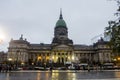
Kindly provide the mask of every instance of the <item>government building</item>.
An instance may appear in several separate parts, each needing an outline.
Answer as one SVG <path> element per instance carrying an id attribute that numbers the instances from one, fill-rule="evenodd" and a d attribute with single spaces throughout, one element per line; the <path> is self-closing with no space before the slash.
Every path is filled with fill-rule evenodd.
<path id="1" fill-rule="evenodd" d="M 52 42 L 51 40 L 51 44 L 47 44 L 43 43 L 33 44 L 27 41 L 27 39 L 23 38 L 23 36 L 22 34 L 18 40 L 11 39 L 10 43 L 9 41 L 8 54 L 8 58 L 10 58 L 13 63 L 17 63 L 16 62 L 22 65 L 26 65 L 24 64 L 31 65 L 48 65 L 53 64 L 55 66 L 66 65 L 64 64 L 71 63 L 90 63 L 88 64 L 102 63 L 111 62 L 112 60 L 111 56 L 112 56 L 111 50 L 107 44 L 108 42 L 106 41 L 102 38 L 97 41 L 97 42 L 92 45 L 88 45 L 74 44 L 72 39 L 69 39 L 68 34 L 68 28 L 66 24 L 66 23 L 63 18 L 62 14 L 61 12 L 58 21 L 56 23 L 54 30 L 54 36 Z"/>

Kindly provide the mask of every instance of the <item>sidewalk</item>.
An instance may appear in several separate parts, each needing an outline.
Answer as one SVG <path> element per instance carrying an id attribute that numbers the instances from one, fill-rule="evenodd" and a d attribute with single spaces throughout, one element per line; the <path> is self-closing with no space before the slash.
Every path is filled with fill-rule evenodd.
<path id="1" fill-rule="evenodd" d="M 17 71 L 10 71 L 11 72 L 50 72 L 54 73 L 61 72 L 73 73 L 82 72 L 89 72 L 88 70 L 51 70 L 53 71 L 47 70 L 19 70 Z M 107 71 L 116 71 L 114 72 L 120 71 L 120 70 L 90 70 L 90 72 L 98 72 Z M 8 71 L 8 72 L 9 72 L 9 71 Z"/>

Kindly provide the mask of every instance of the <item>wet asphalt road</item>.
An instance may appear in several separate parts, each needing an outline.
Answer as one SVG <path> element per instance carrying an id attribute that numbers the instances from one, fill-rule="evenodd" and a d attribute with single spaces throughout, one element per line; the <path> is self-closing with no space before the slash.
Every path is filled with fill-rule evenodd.
<path id="1" fill-rule="evenodd" d="M 75 72 L 63 71 L 51 71 L 53 72 L 47 71 L 48 72 L 42 71 L 30 71 L 32 72 L 26 71 L 21 72 L 17 71 L 19 72 L 9 72 L 5 73 L 5 72 L 0 73 L 0 80 L 120 80 L 120 71 L 93 71 L 89 72 L 85 71 L 86 72 L 77 71 L 79 72 L 73 71 Z"/>

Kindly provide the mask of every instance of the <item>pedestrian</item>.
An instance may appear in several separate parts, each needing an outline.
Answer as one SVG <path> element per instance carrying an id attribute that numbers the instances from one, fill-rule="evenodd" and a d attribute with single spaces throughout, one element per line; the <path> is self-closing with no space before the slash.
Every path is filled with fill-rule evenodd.
<path id="1" fill-rule="evenodd" d="M 0 64 L 0 73 L 2 70 L 2 66 Z"/>
<path id="2" fill-rule="evenodd" d="M 11 72 L 12 68 L 13 67 L 9 66 L 9 72 Z"/>
<path id="3" fill-rule="evenodd" d="M 8 72 L 9 68 L 6 64 L 5 68 L 5 72 Z"/>
<path id="4" fill-rule="evenodd" d="M 88 72 L 90 72 L 90 66 L 88 64 Z"/>
<path id="5" fill-rule="evenodd" d="M 50 67 L 50 71 L 52 71 L 52 67 Z"/>
<path id="6" fill-rule="evenodd" d="M 2 72 L 4 72 L 5 68 L 4 64 L 3 66 L 2 64 Z"/>

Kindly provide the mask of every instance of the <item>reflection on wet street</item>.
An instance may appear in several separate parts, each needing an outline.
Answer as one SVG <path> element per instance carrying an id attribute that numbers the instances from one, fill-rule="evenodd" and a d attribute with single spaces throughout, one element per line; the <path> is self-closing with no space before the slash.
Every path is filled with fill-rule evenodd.
<path id="1" fill-rule="evenodd" d="M 14 72 L 4 73 L 0 73 L 0 80 L 91 80 L 89 79 L 94 80 L 99 80 L 97 79 L 104 80 L 120 80 L 120 71 L 102 71 L 98 72 L 94 71 L 88 72 L 61 72 L 57 71 L 59 72 Z"/>

